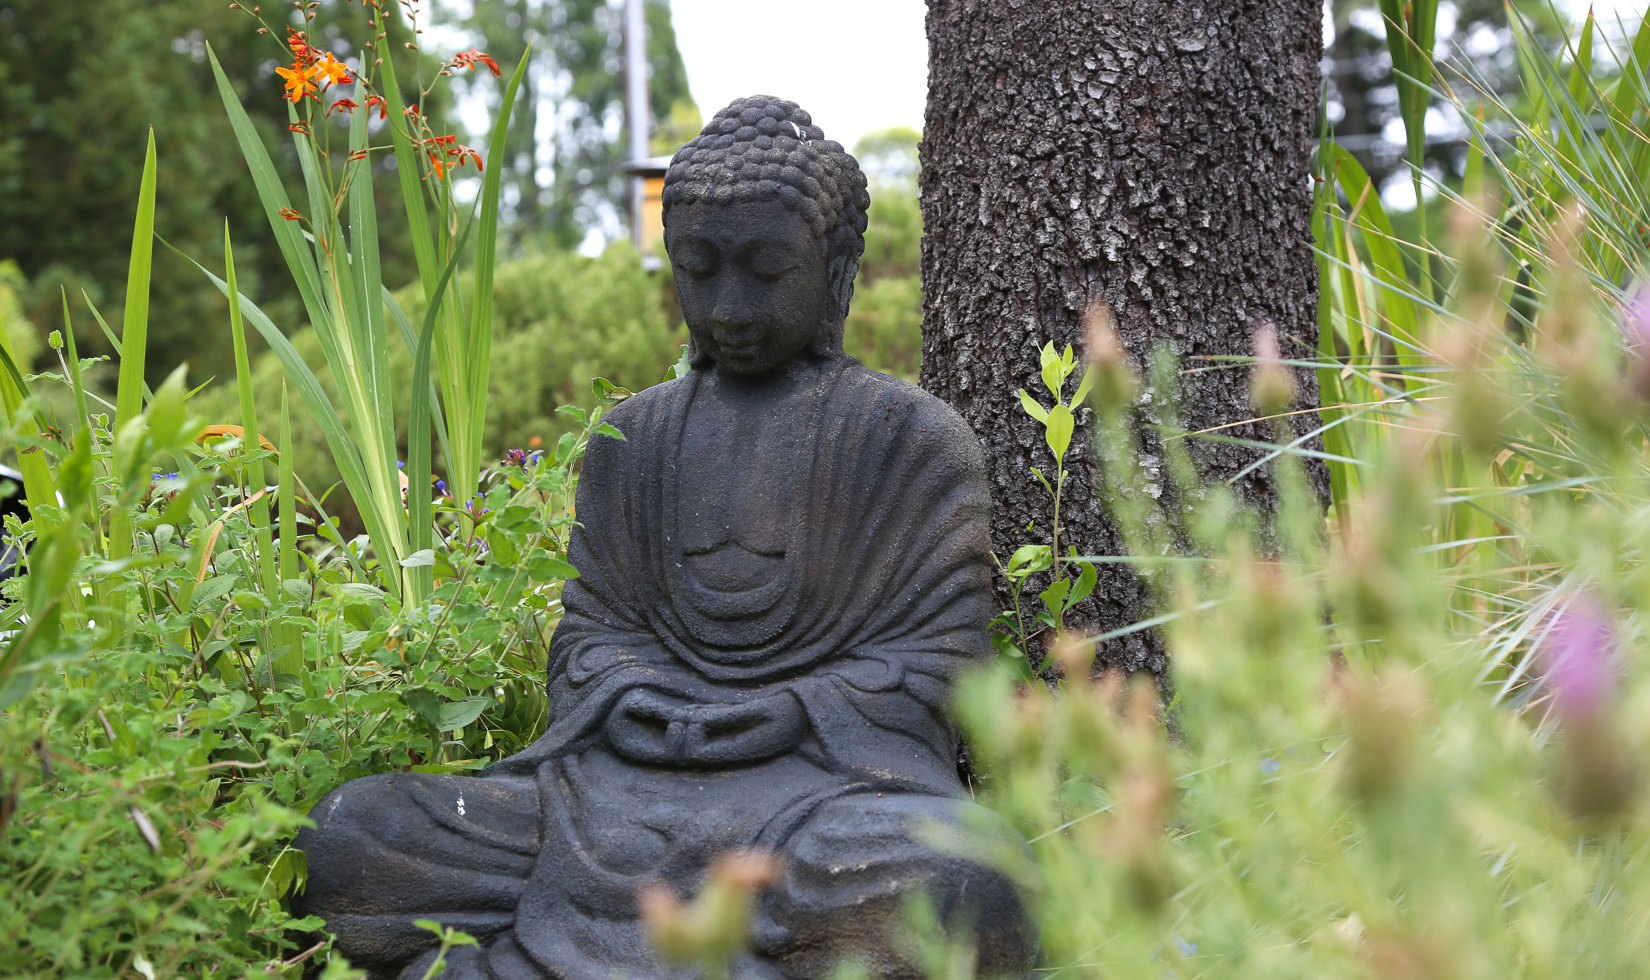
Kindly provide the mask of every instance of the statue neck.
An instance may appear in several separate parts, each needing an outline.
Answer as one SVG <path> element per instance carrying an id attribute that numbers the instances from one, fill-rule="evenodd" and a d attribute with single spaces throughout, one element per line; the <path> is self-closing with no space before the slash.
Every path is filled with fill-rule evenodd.
<path id="1" fill-rule="evenodd" d="M 837 360 L 846 356 L 838 353 L 830 356 L 803 355 L 772 371 L 754 375 L 732 372 L 714 364 L 705 370 L 700 380 L 700 394 L 733 405 L 745 405 L 758 412 L 766 405 L 776 405 L 813 387 L 834 367 Z"/>

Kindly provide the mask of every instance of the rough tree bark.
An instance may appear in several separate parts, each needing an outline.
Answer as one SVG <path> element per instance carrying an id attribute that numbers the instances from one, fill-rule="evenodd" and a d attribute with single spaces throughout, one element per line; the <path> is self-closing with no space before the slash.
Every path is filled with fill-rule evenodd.
<path id="1" fill-rule="evenodd" d="M 1000 555 L 1047 537 L 1051 504 L 1028 470 L 1053 466 L 1039 426 L 1017 406 L 1017 388 L 1040 394 L 1038 350 L 1049 340 L 1083 349 L 1083 313 L 1097 299 L 1114 309 L 1119 337 L 1137 361 L 1166 340 L 1185 363 L 1210 355 L 1251 354 L 1253 329 L 1264 320 L 1276 325 L 1286 358 L 1315 353 L 1317 286 L 1309 224 L 1311 193 L 1309 166 L 1319 100 L 1322 0 L 928 0 L 929 86 L 922 153 L 924 336 L 921 384 L 956 407 L 983 439 L 992 483 L 994 545 Z M 1085 437 L 1089 413 L 1081 411 L 1061 518 L 1063 537 L 1083 554 L 1119 554 L 1119 542 L 1092 491 L 1098 474 Z M 1189 374 L 1182 389 L 1183 422 L 1193 430 L 1250 419 L 1246 371 L 1228 369 Z M 1144 595 L 1138 580 L 1103 565 L 1100 586 L 1069 620 L 1080 631 L 1099 632 L 1139 621 Z M 1103 645 L 1101 663 L 1162 674 L 1166 666 L 1159 639 L 1142 632 Z M 1199 441 L 1193 454 L 1209 477 L 1231 476 L 1256 457 L 1251 449 Z M 1249 499 L 1268 499 L 1268 478 L 1259 470 L 1239 487 Z M 1298 373 L 1299 406 L 1316 406 L 1316 381 Z M 1252 425 L 1227 432 L 1266 440 L 1270 431 Z"/>

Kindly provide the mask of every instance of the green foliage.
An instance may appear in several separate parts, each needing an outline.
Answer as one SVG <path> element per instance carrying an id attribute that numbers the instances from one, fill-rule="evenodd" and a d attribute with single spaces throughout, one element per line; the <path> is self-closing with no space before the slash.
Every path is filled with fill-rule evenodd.
<path id="1" fill-rule="evenodd" d="M 919 373 L 922 350 L 922 296 L 920 279 L 915 274 L 888 278 L 862 278 L 857 286 L 845 327 L 844 350 L 870 367 L 914 383 Z"/>
<path id="2" fill-rule="evenodd" d="M 1629 396 L 1620 369 L 1617 323 L 1553 307 L 1535 319 L 1539 353 L 1530 360 L 1491 358 L 1473 369 L 1517 409 L 1478 419 L 1482 393 L 1457 380 L 1387 413 L 1394 438 L 1358 463 L 1366 478 L 1327 537 L 1296 452 L 1272 459 L 1282 500 L 1275 536 L 1261 536 L 1228 487 L 1201 485 L 1184 459 L 1166 466 L 1177 488 L 1153 501 L 1139 459 L 1134 400 L 1098 405 L 1108 497 L 1143 579 L 1153 588 L 1174 668 L 1173 739 L 1152 684 L 1086 679 L 1093 645 L 1059 647 L 1068 679 L 1057 693 L 1037 684 L 1016 694 L 1007 671 L 971 678 L 958 699 L 988 801 L 1032 839 L 1037 868 L 1002 855 L 1009 869 L 1036 886 L 1048 968 L 1057 976 L 1195 975 L 1213 977 L 1556 977 L 1630 975 L 1644 959 L 1650 864 L 1644 755 L 1650 748 L 1650 660 L 1640 611 L 1650 599 L 1650 577 L 1639 557 L 1650 538 L 1645 432 L 1650 431 L 1650 392 Z M 1510 485 L 1489 462 L 1504 452 L 1535 453 L 1554 461 L 1561 451 L 1588 468 L 1561 481 L 1531 465 Z M 1475 555 L 1483 541 L 1451 538 L 1451 511 L 1465 498 L 1486 514 L 1497 575 Z M 1176 435 L 1171 364 L 1159 357 L 1151 395 L 1166 435 Z M 1550 339 L 1592 343 L 1602 362 L 1572 359 Z M 1471 418 L 1492 429 L 1486 454 L 1454 423 Z M 1516 592 L 1489 591 L 1522 580 L 1533 566 L 1539 575 Z M 1423 366 L 1448 377 L 1457 366 L 1428 357 Z"/>
<path id="3" fill-rule="evenodd" d="M 1087 371 L 1069 398 L 1063 393 L 1067 382 L 1080 367 L 1070 344 L 1060 353 L 1050 341 L 1040 352 L 1041 381 L 1054 403 L 1046 406 L 1023 389 L 1018 392 L 1023 410 L 1043 427 L 1045 440 L 1057 463 L 1053 481 L 1033 467 L 1031 473 L 1053 500 L 1053 516 L 1048 532 L 1051 544 L 1022 546 L 1004 563 L 999 563 L 999 573 L 1010 583 L 1013 605 L 993 620 L 993 639 L 1002 661 L 1026 684 L 1037 682 L 1026 651 L 1031 648 L 1031 635 L 1044 629 L 1063 632 L 1065 613 L 1092 593 L 1098 581 L 1098 570 L 1094 562 L 1060 554 L 1060 507 L 1067 473 L 1066 462 L 1076 424 L 1074 410 L 1080 409 L 1103 372 Z M 1049 570 L 1049 584 L 1038 595 L 1044 608 L 1029 615 L 1022 605 L 1022 594 L 1032 575 Z M 1072 565 L 1079 566 L 1076 578 L 1067 577 Z"/>
<path id="4" fill-rule="evenodd" d="M 70 444 L 24 439 L 48 459 L 63 508 L 35 501 L 33 521 L 13 529 L 30 546 L 24 575 L 4 585 L 13 630 L 0 664 L 0 926 L 12 940 L 6 965 L 27 975 L 156 971 L 157 975 L 239 976 L 265 969 L 296 977 L 309 959 L 295 942 L 318 923 L 290 921 L 280 900 L 303 876 L 301 859 L 285 847 L 305 810 L 341 780 L 389 769 L 468 771 L 524 747 L 544 725 L 543 672 L 561 584 L 572 573 L 564 558 L 577 462 L 600 419 L 599 409 L 542 454 L 521 454 L 489 470 L 481 498 L 464 508 L 438 498 L 432 549 L 407 561 L 432 570 L 433 589 L 425 606 L 402 605 L 386 582 L 399 572 L 316 516 L 282 521 L 280 548 L 294 559 L 271 584 L 269 542 L 253 506 L 269 495 L 250 475 L 275 453 L 228 438 L 197 445 L 198 422 L 179 373 L 157 390 L 146 412 L 114 432 L 106 415 L 93 415 Z M 132 528 L 130 558 L 112 561 L 105 529 L 120 509 Z"/>
<path id="5" fill-rule="evenodd" d="M 845 349 L 870 367 L 915 382 L 919 373 L 922 344 L 922 297 L 920 275 L 921 212 L 913 183 L 889 181 L 874 185 L 860 271 L 845 328 Z"/>
<path id="6" fill-rule="evenodd" d="M 153 127 L 159 156 L 175 176 L 158 187 L 159 232 L 189 255 L 216 254 L 225 216 L 241 248 L 242 284 L 281 323 L 297 320 L 300 308 L 278 250 L 260 233 L 265 221 L 234 141 L 226 138 L 205 45 L 210 37 L 234 87 L 245 101 L 255 130 L 286 180 L 298 177 L 298 158 L 283 150 L 288 120 L 278 78 L 272 74 L 270 39 L 256 35 L 247 15 L 225 3 L 173 0 L 131 3 L 114 0 L 5 0 L 0 12 L 0 127 L 0 256 L 16 262 L 32 287 L 19 293 L 29 319 L 58 327 L 63 289 L 80 327 L 79 348 L 90 356 L 113 352 L 88 313 L 82 290 L 103 309 L 120 311 L 131 243 L 127 219 L 142 160 L 130 152 Z M 226 376 L 234 369 L 227 336 L 215 326 L 224 323 L 226 301 L 188 264 L 162 251 L 152 270 L 154 312 L 147 378 L 152 385 L 187 359 L 195 377 Z M 384 265 L 394 283 L 412 278 L 412 260 L 404 229 L 393 223 L 384 233 Z M 405 27 L 392 23 L 391 55 L 407 79 L 434 73 L 417 53 L 404 49 Z M 302 21 L 289 5 L 276 4 L 265 12 Z M 317 44 L 343 43 L 327 29 L 316 27 Z M 349 9 L 342 0 L 323 0 L 327 14 Z"/>
<path id="7" fill-rule="evenodd" d="M 224 73 L 219 86 L 273 231 L 318 329 L 310 335 L 344 385 L 341 416 L 292 345 L 242 293 L 227 235 L 223 279 L 238 377 L 238 424 L 206 427 L 177 368 L 152 392 L 142 378 L 154 314 L 148 305 L 159 171 L 152 139 L 142 173 L 121 333 L 101 324 L 122 360 L 112 417 L 85 384 L 89 366 L 65 330 L 61 373 L 25 379 L 8 344 L 0 346 L 4 446 L 17 450 L 32 514 L 6 531 L 28 549 L 18 577 L 5 583 L 0 685 L 0 928 L 10 939 L 4 965 L 28 975 L 300 975 L 325 947 L 295 944 L 320 923 L 290 921 L 282 899 L 303 881 L 302 857 L 285 847 L 305 811 L 338 781 L 391 768 L 461 772 L 521 748 L 543 728 L 547 636 L 559 609 L 577 463 L 605 408 L 629 393 L 611 386 L 541 453 L 517 452 L 473 477 L 457 498 L 429 478 L 431 356 L 445 328 L 463 330 L 450 368 L 488 361 L 492 322 L 490 250 L 477 249 L 469 322 L 444 301 L 464 240 L 439 233 L 421 248 L 421 331 L 409 343 L 421 354 L 399 389 L 389 384 L 386 314 L 401 309 L 384 291 L 365 147 L 368 113 L 354 115 L 347 164 L 328 166 L 328 141 L 300 132 L 310 239 L 298 235 L 279 176 Z M 337 462 L 355 470 L 350 489 L 377 519 L 371 537 L 347 536 L 294 475 L 286 389 L 279 391 L 278 442 L 260 435 L 243 315 L 275 346 L 287 378 L 302 390 Z M 425 450 L 411 452 L 404 503 L 392 450 L 381 451 L 390 491 L 361 478 L 374 446 L 389 447 L 396 394 L 409 391 Z M 441 408 L 480 430 L 487 372 L 469 370 L 466 386 L 443 383 Z M 429 132 L 389 133 L 406 174 L 427 157 Z M 425 215 L 425 183 L 404 180 L 405 214 L 416 231 Z M 76 410 L 68 424 L 47 426 L 43 409 L 53 390 Z M 435 204 L 451 206 L 450 187 L 432 167 Z M 393 118 L 403 119 L 391 68 L 384 91 Z M 483 182 L 484 206 L 496 210 L 497 167 Z M 280 470 L 277 487 L 265 485 L 271 456 Z"/>
<path id="8" fill-rule="evenodd" d="M 390 19 L 376 6 L 369 13 L 369 36 L 355 72 L 311 45 L 309 36 L 291 29 L 278 49 L 291 66 L 276 69 L 285 76 L 294 146 L 303 172 L 303 210 L 293 207 L 275 166 L 215 55 L 207 48 L 218 89 L 268 220 L 325 356 L 341 408 L 323 390 L 314 372 L 275 324 L 243 295 L 238 301 L 303 397 L 376 552 L 386 563 L 402 567 L 387 583 L 417 605 L 429 587 L 429 573 L 405 561 L 428 547 L 427 516 L 421 498 L 405 509 L 402 478 L 422 486 L 429 478 L 429 436 L 433 426 L 450 452 L 450 479 L 461 500 L 476 494 L 490 361 L 492 282 L 503 154 L 513 97 L 526 71 L 523 61 L 506 86 L 475 211 L 464 223 L 453 193 L 453 172 L 472 160 L 482 168 L 480 153 L 435 130 L 418 106 L 427 101 L 434 83 L 417 91 L 418 102 L 404 106 L 392 59 L 371 57 L 388 36 Z M 427 309 L 419 331 L 386 295 L 376 200 L 372 193 L 373 153 L 382 151 L 388 134 Z M 412 438 L 405 465 L 396 463 L 397 391 L 389 385 L 390 322 L 416 353 L 407 426 Z M 450 285 L 473 225 L 479 227 L 468 308 Z M 438 78 L 484 62 L 496 75 L 499 69 L 486 56 L 471 51 L 444 63 Z M 350 120 L 347 141 L 335 154 L 329 122 L 335 110 Z M 377 143 L 373 143 L 373 105 L 382 107 Z M 228 283 L 195 264 L 229 296 Z M 432 357 L 439 357 L 443 370 L 432 373 Z M 264 33 L 275 32 L 254 10 Z"/>
<path id="9" fill-rule="evenodd" d="M 1037 865 L 1005 853 L 998 860 L 1035 890 L 1050 976 L 1565 977 L 1634 975 L 1645 960 L 1650 887 L 1650 656 L 1643 611 L 1650 603 L 1650 376 L 1643 349 L 1650 321 L 1642 280 L 1650 261 L 1640 227 L 1645 76 L 1635 68 L 1604 82 L 1585 63 L 1541 62 L 1532 46 L 1526 53 L 1527 117 L 1485 109 L 1515 137 L 1476 144 L 1478 184 L 1457 192 L 1449 241 L 1399 241 L 1356 161 L 1328 146 L 1322 214 L 1324 442 L 1336 483 L 1327 523 L 1303 473 L 1317 449 L 1286 426 L 1290 375 L 1258 339 L 1251 395 L 1278 435 L 1266 461 L 1280 490 L 1276 513 L 1247 514 L 1229 486 L 1205 484 L 1192 465 L 1175 407 L 1178 367 L 1159 353 L 1147 385 L 1107 382 L 1119 362 L 1094 344 L 1101 481 L 1137 572 L 1152 591 L 1173 666 L 1171 705 L 1149 684 L 1088 674 L 1095 638 L 1055 646 L 1067 681 L 1020 690 L 1004 668 L 968 679 L 958 698 L 985 799 L 1031 839 Z M 1139 428 L 1149 418 L 1165 448 L 1161 493 L 1141 465 Z M 1407 247 L 1434 252 L 1438 295 L 1401 252 Z"/>
<path id="10" fill-rule="evenodd" d="M 499 459 L 511 448 L 553 445 L 564 434 L 580 426 L 557 406 L 575 405 L 588 410 L 600 405 L 589 379 L 602 376 L 625 388 L 639 389 L 658 380 L 675 359 L 686 334 L 668 321 L 659 280 L 648 276 L 629 247 L 616 246 L 594 259 L 567 252 L 554 252 L 501 263 L 495 272 L 491 366 L 482 458 Z M 319 493 L 338 479 L 324 438 L 313 425 L 300 425 L 295 433 L 293 464 L 298 475 Z M 253 403 L 262 406 L 277 404 L 287 376 L 282 363 L 270 354 L 254 359 L 251 376 Z M 200 411 L 215 422 L 237 419 L 235 390 L 220 385 L 202 394 Z M 387 362 L 390 390 L 410 391 L 413 357 L 406 345 L 392 341 Z M 310 365 L 321 366 L 320 340 L 311 328 L 292 334 L 292 349 Z M 421 290 L 413 286 L 394 295 L 412 322 L 419 322 L 426 312 Z M 321 370 L 319 384 L 330 399 L 338 398 L 332 376 Z M 407 447 L 407 419 L 398 419 L 395 445 Z M 464 294 L 470 292 L 469 277 L 461 274 L 455 287 Z M 445 460 L 435 459 L 436 474 L 445 474 Z M 341 517 L 342 501 L 331 508 Z"/>
<path id="11" fill-rule="evenodd" d="M 28 282 L 14 261 L 4 260 L 0 262 L 0 332 L 4 333 L 4 342 L 16 363 L 25 368 L 33 363 L 41 347 L 39 334 L 34 325 L 26 316 L 21 299 L 28 291 Z"/>

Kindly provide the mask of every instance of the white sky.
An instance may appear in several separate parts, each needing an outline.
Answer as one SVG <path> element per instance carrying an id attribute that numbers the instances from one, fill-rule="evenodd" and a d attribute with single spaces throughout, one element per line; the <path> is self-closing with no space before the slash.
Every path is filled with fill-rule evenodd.
<path id="1" fill-rule="evenodd" d="M 865 133 L 895 126 L 922 127 L 926 89 L 927 49 L 924 28 L 926 5 L 922 0 L 832 0 L 828 3 L 801 3 L 794 0 L 671 0 L 673 22 L 695 102 L 706 119 L 737 97 L 762 93 L 798 102 L 830 138 L 849 148 Z"/>
<path id="2" fill-rule="evenodd" d="M 803 3 L 792 0 L 672 0 L 673 21 L 693 96 L 706 119 L 736 97 L 760 93 L 791 99 L 809 111 L 828 136 L 849 148 L 865 133 L 903 124 L 921 130 L 926 89 L 927 50 L 924 29 L 924 0 L 832 0 L 828 3 Z M 1631 21 L 1643 11 L 1646 0 L 1559 0 L 1560 6 L 1579 19 L 1591 5 L 1602 25 L 1612 25 L 1617 17 Z"/>

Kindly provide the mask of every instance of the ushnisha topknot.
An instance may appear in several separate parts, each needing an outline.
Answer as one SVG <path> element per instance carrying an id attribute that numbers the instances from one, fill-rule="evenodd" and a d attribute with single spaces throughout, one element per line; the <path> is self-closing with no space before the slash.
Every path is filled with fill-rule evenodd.
<path id="1" fill-rule="evenodd" d="M 796 103 L 764 95 L 738 98 L 713 116 L 698 136 L 677 151 L 667 171 L 662 203 L 667 225 L 673 205 L 707 200 L 722 204 L 774 197 L 802 215 L 816 236 L 828 237 L 833 254 L 856 265 L 861 254 L 869 200 L 867 181 L 853 156 L 835 141 L 825 140 L 823 132 Z"/>

